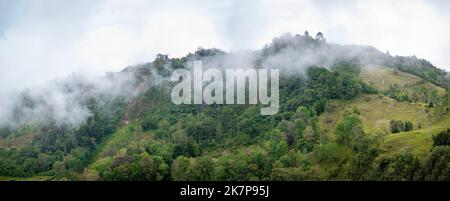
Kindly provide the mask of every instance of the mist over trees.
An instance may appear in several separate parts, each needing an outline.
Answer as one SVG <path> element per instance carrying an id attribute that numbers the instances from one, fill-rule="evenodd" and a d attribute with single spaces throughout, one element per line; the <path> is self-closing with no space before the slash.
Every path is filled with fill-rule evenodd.
<path id="1" fill-rule="evenodd" d="M 364 133 L 360 112 L 356 109 L 344 112 L 342 118 L 334 125 L 333 136 L 329 136 L 320 128 L 318 119 L 327 109 L 328 102 L 335 100 L 349 101 L 363 94 L 377 94 L 377 89 L 364 83 L 358 76 L 364 65 L 381 65 L 413 74 L 448 90 L 450 86 L 446 73 L 424 60 L 413 57 L 390 56 L 369 46 L 339 45 L 326 42 L 325 34 L 318 32 L 314 38 L 307 32 L 303 35 L 286 34 L 276 38 L 260 50 L 230 53 L 217 49 L 200 49 L 181 58 L 171 58 L 167 55 L 159 54 L 153 62 L 125 68 L 122 72 L 107 74 L 103 79 L 91 80 L 76 76 L 51 85 L 47 90 L 25 90 L 16 97 L 15 105 L 8 115 L 1 119 L 0 138 L 7 139 L 19 136 L 29 136 L 29 141 L 19 145 L 0 148 L 0 175 L 19 177 L 46 175 L 55 180 L 269 180 L 323 180 L 340 179 L 363 180 L 449 180 L 449 164 L 448 131 L 433 138 L 434 145 L 426 159 L 419 159 L 410 153 L 385 154 L 380 145 L 386 133 Z M 173 84 L 167 81 L 172 69 L 191 68 L 193 60 L 202 60 L 205 68 L 280 68 L 280 112 L 272 116 L 259 116 L 259 105 L 173 105 L 170 100 L 170 89 Z M 391 134 L 413 130 L 414 125 L 410 121 L 393 120 L 389 123 Z M 412 97 L 401 99 L 397 89 L 393 86 L 386 94 L 398 101 L 409 101 Z M 437 97 L 433 99 L 429 95 L 426 102 L 438 106 L 446 107 L 447 103 Z"/>

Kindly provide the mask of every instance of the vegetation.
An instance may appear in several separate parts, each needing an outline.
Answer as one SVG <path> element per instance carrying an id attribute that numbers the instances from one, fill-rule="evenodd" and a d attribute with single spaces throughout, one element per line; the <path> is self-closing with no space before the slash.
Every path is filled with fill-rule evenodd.
<path id="1" fill-rule="evenodd" d="M 413 123 L 409 121 L 393 120 L 391 120 L 390 123 L 390 131 L 393 133 L 405 132 L 412 131 L 413 129 Z"/>
<path id="2" fill-rule="evenodd" d="M 6 126 L 0 129 L 0 174 L 4 180 L 27 177 L 54 180 L 104 180 L 108 181 L 127 180 L 295 180 L 450 180 L 450 132 L 447 128 L 450 123 L 450 116 L 447 112 L 449 82 L 442 72 L 425 61 L 409 57 L 391 57 L 368 47 L 363 55 L 326 60 L 329 65 L 309 65 L 302 73 L 282 73 L 280 80 L 280 108 L 277 114 L 270 116 L 259 115 L 261 105 L 173 105 L 170 100 L 170 82 L 150 84 L 145 77 L 157 75 L 166 80 L 172 69 L 187 68 L 186 63 L 194 59 L 205 59 L 228 54 L 218 49 L 199 49 L 183 58 L 173 58 L 160 54 L 152 63 L 126 68 L 127 72 L 133 72 L 138 82 L 135 86 L 148 85 L 133 98 L 123 97 L 94 96 L 86 102 L 91 115 L 82 125 L 74 126 L 59 123 L 50 117 L 43 123 L 24 125 Z M 308 35 L 285 36 L 278 38 L 258 53 L 255 66 L 263 66 L 268 58 L 291 49 L 298 51 L 342 51 L 349 47 L 328 45 L 322 33 L 315 38 Z M 367 55 L 374 59 L 371 64 L 387 66 L 368 70 Z M 35 100 L 28 100 L 30 107 Z M 384 78 L 381 85 L 377 79 Z"/>

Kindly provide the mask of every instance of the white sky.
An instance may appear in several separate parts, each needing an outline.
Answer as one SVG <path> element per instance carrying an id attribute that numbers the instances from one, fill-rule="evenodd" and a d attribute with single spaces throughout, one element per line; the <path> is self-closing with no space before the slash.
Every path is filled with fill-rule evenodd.
<path id="1" fill-rule="evenodd" d="M 331 43 L 371 45 L 383 51 L 389 50 L 392 55 L 414 55 L 429 60 L 440 68 L 450 70 L 450 5 L 446 0 L 423 1 L 419 0 L 367 0 L 363 1 L 351 0 L 334 1 L 292 0 L 281 1 L 253 0 L 168 1 L 128 0 L 0 0 L 0 94 L 8 90 L 42 84 L 52 79 L 65 77 L 74 72 L 92 75 L 101 75 L 108 71 L 119 71 L 129 65 L 152 61 L 156 53 L 166 53 L 173 57 L 183 56 L 201 46 L 206 48 L 215 47 L 228 51 L 248 49 L 259 49 L 273 38 L 287 32 L 303 34 L 306 29 L 313 35 L 320 30 Z"/>

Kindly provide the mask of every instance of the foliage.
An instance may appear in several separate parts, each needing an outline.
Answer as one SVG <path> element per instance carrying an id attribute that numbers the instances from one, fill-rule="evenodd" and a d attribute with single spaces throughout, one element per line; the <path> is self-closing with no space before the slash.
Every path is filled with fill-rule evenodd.
<path id="1" fill-rule="evenodd" d="M 0 175 L 23 177 L 46 174 L 56 180 L 104 180 L 108 181 L 139 180 L 161 181 L 165 180 L 186 181 L 219 180 L 333 180 L 337 179 L 368 180 L 449 180 L 449 130 L 439 133 L 433 137 L 433 149 L 426 148 L 427 156 L 420 158 L 406 148 L 401 152 L 389 153 L 382 144 L 406 131 L 412 141 L 421 131 L 407 132 L 415 129 L 411 119 L 395 116 L 386 117 L 387 129 L 373 126 L 378 119 L 366 119 L 365 113 L 376 113 L 372 107 L 375 98 L 381 104 L 396 102 L 394 104 L 427 103 L 426 111 L 447 111 L 448 95 L 423 86 L 430 82 L 448 89 L 448 78 L 440 71 L 427 62 L 413 57 L 393 57 L 378 52 L 368 46 L 362 55 L 350 56 L 334 59 L 323 58 L 324 62 L 306 67 L 304 75 L 283 73 L 280 79 L 280 108 L 278 114 L 271 116 L 260 116 L 260 105 L 171 105 L 169 90 L 171 84 L 163 81 L 159 85 L 141 87 L 142 92 L 133 97 L 112 97 L 97 94 L 84 103 L 91 115 L 79 127 L 62 124 L 50 118 L 43 123 L 29 126 L 0 128 L 0 139 L 15 137 L 25 133 L 34 134 L 31 142 L 19 147 L 0 148 Z M 322 33 L 318 33 L 315 39 L 308 34 L 276 38 L 257 55 L 255 66 L 262 66 L 266 58 L 291 49 L 299 52 L 316 50 L 341 51 L 350 47 L 328 45 Z M 166 79 L 172 69 L 187 68 L 186 62 L 197 59 L 210 59 L 228 54 L 218 49 L 199 49 L 183 58 L 171 58 L 159 53 L 153 62 L 128 69 L 133 72 L 138 81 L 145 84 L 146 78 L 154 73 Z M 401 86 L 394 83 L 384 90 L 362 81 L 359 76 L 368 56 L 373 63 L 382 64 L 395 69 L 395 77 L 407 72 L 418 76 L 426 82 Z M 332 110 L 338 111 L 334 121 L 327 122 L 334 128 L 326 129 L 320 119 L 329 117 Z M 361 108 L 348 103 L 364 98 L 368 107 Z M 416 107 L 394 108 L 393 114 L 401 109 L 416 114 Z M 36 103 L 24 96 L 23 104 L 31 107 Z M 349 106 L 346 110 L 335 106 L 336 101 Z M 373 130 L 365 128 L 371 120 Z M 400 134 L 387 136 L 389 131 Z"/>
<path id="2" fill-rule="evenodd" d="M 447 131 L 443 131 L 434 136 L 433 137 L 433 147 L 442 146 L 450 146 L 450 129 L 445 130 Z"/>
<path id="3" fill-rule="evenodd" d="M 413 123 L 409 121 L 393 120 L 391 120 L 390 123 L 390 131 L 393 133 L 405 132 L 412 131 L 413 129 Z"/>

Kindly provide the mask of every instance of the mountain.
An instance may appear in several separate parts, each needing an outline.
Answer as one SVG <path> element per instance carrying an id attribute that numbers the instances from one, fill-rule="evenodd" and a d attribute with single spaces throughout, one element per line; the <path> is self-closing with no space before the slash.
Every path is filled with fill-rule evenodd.
<path id="1" fill-rule="evenodd" d="M 153 62 L 129 67 L 120 72 L 108 74 L 103 78 L 91 79 L 75 75 L 52 84 L 44 89 L 28 89 L 11 98 L 14 104 L 0 123 L 0 179 L 63 180 L 450 180 L 450 129 L 450 117 L 448 106 L 450 79 L 445 71 L 433 66 L 430 62 L 414 57 L 392 56 L 369 46 L 329 44 L 321 32 L 314 39 L 307 32 L 303 35 L 286 34 L 274 39 L 260 50 L 230 53 L 217 49 L 200 49 L 181 58 L 171 58 L 160 53 Z M 280 68 L 280 106 L 277 114 L 269 116 L 260 115 L 261 105 L 174 105 L 169 94 L 175 83 L 169 80 L 174 69 L 190 69 L 194 60 L 201 60 L 205 68 Z"/>

